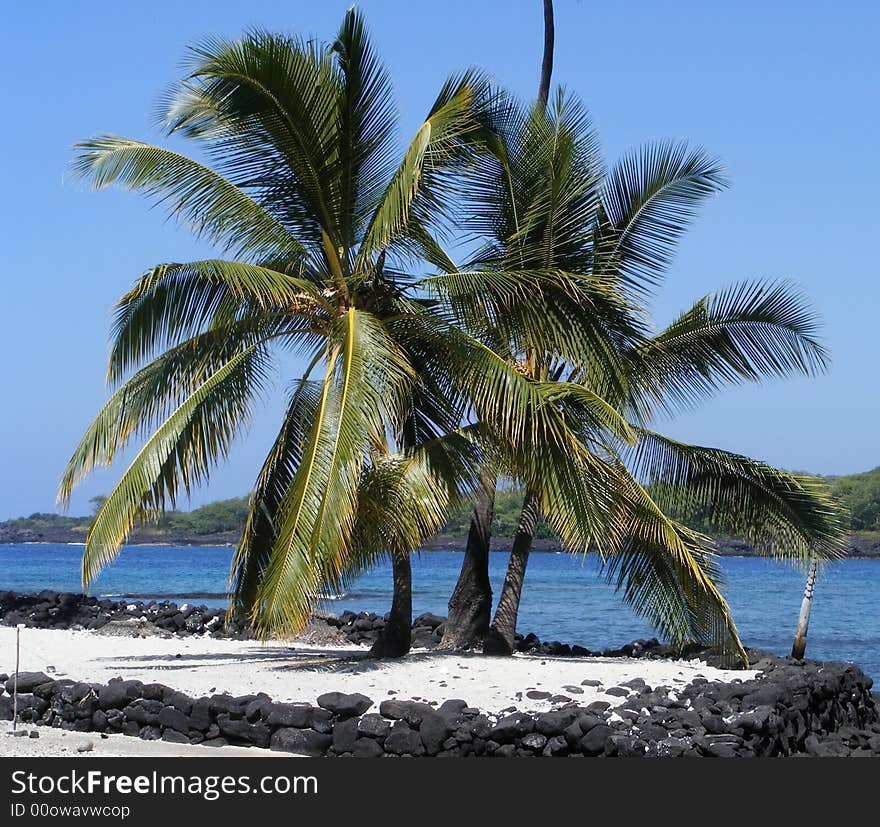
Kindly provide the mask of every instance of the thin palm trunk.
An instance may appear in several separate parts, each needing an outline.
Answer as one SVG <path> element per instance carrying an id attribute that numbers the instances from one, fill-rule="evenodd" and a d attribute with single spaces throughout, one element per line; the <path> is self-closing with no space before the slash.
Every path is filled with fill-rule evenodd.
<path id="1" fill-rule="evenodd" d="M 489 654 L 513 654 L 516 628 L 520 599 L 530 552 L 540 511 L 540 498 L 537 492 L 527 488 L 524 502 L 516 533 L 500 598 L 491 627 L 484 641 L 483 652 Z M 538 99 L 540 105 L 545 108 L 548 100 L 552 73 L 555 32 L 552 0 L 544 0 L 544 45 Z"/>
<path id="2" fill-rule="evenodd" d="M 488 572 L 491 525 L 494 506 L 496 479 L 492 477 L 490 489 L 485 478 L 477 494 L 463 565 L 454 592 L 449 602 L 449 613 L 442 643 L 445 648 L 467 648 L 479 644 L 489 633 L 489 618 L 491 610 L 492 595 Z M 538 95 L 538 100 L 543 107 L 547 105 L 552 73 L 555 32 L 552 0 L 543 0 L 544 18 L 544 44 Z M 521 568 L 521 573 L 512 578 L 519 581 L 516 594 L 515 606 L 511 605 L 513 592 L 507 588 L 507 601 L 502 615 L 512 615 L 514 627 L 518 610 L 519 596 L 534 532 L 521 536 L 519 527 L 509 563 L 508 574 Z M 519 523 L 523 527 L 524 510 Z M 512 652 L 513 632 L 510 636 Z M 518 547 L 521 551 L 514 560 Z"/>
<path id="3" fill-rule="evenodd" d="M 391 556 L 393 572 L 393 596 L 391 609 L 383 629 L 369 653 L 371 657 L 402 657 L 409 652 L 411 644 L 412 612 L 412 577 L 410 557 L 407 552 L 393 552 Z"/>
<path id="4" fill-rule="evenodd" d="M 516 626 L 520 601 L 529 555 L 540 510 L 540 499 L 538 493 L 531 489 L 527 489 L 521 515 L 519 520 L 499 601 L 492 624 L 484 641 L 483 650 L 485 654 L 510 655 L 514 650 Z"/>
<path id="5" fill-rule="evenodd" d="M 555 29 L 554 24 L 553 5 L 552 0 L 544 0 L 543 4 L 544 10 L 544 47 L 539 88 L 538 99 L 545 106 L 549 96 L 550 84 L 553 66 L 553 60 Z"/>
<path id="6" fill-rule="evenodd" d="M 454 591 L 448 603 L 448 616 L 441 644 L 441 648 L 462 649 L 478 647 L 488 633 L 492 606 L 492 592 L 489 576 L 489 555 L 495 495 L 497 481 L 493 472 L 486 472 L 481 477 L 469 530 L 463 565 Z"/>
<path id="7" fill-rule="evenodd" d="M 805 653 L 814 589 L 818 571 L 818 561 L 814 559 L 810 565 L 799 615 L 797 627 L 792 649 L 792 658 L 803 659 Z"/>

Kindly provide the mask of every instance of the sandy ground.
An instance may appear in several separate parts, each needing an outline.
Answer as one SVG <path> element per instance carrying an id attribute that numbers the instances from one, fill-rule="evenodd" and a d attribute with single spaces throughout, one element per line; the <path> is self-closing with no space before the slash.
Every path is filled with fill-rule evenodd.
<path id="1" fill-rule="evenodd" d="M 519 656 L 508 658 L 417 652 L 399 661 L 366 659 L 366 648 L 354 647 L 326 648 L 204 638 L 163 638 L 105 637 L 86 631 L 24 629 L 21 640 L 21 671 L 44 671 L 54 676 L 103 683 L 115 676 L 158 682 L 195 696 L 226 692 L 236 695 L 264 692 L 277 701 L 313 702 L 326 691 L 361 692 L 374 700 L 376 706 L 387 697 L 441 702 L 456 697 L 491 713 L 515 707 L 520 710 L 544 711 L 554 707 L 552 701 L 527 698 L 529 689 L 565 695 L 584 704 L 597 700 L 612 700 L 606 690 L 632 678 L 642 678 L 651 686 L 682 687 L 695 677 L 726 680 L 750 678 L 755 672 L 718 670 L 698 661 L 643 660 L 616 658 L 562 658 Z M 14 672 L 15 628 L 0 627 L 0 672 Z M 599 681 L 598 686 L 584 685 L 584 681 Z"/>
<path id="2" fill-rule="evenodd" d="M 49 727 L 35 727 L 31 725 L 19 725 L 19 729 L 29 733 L 36 730 L 40 738 L 12 737 L 11 722 L 3 722 L 0 726 L 0 757 L 81 757 L 85 758 L 124 757 L 298 757 L 263 749 L 229 746 L 218 748 L 169 743 L 161 741 L 147 741 L 120 734 L 109 735 L 103 738 L 97 733 L 83 733 L 66 731 Z M 88 745 L 92 747 L 83 752 L 77 749 Z"/>

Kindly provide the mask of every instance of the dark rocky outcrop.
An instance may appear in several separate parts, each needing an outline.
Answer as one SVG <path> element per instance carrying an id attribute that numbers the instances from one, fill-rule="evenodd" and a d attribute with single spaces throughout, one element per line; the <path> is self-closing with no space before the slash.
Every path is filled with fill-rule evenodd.
<path id="1" fill-rule="evenodd" d="M 763 671 L 754 679 L 724 683 L 698 679 L 683 688 L 649 687 L 641 679 L 627 682 L 628 696 L 581 706 L 572 701 L 550 712 L 490 714 L 468 706 L 464 700 L 451 698 L 438 707 L 424 702 L 387 699 L 375 711 L 373 701 L 360 693 L 326 692 L 316 704 L 273 703 L 267 695 L 189 697 L 166 686 L 116 678 L 105 685 L 54 679 L 42 673 L 20 674 L 19 713 L 22 721 L 72 730 L 131 734 L 145 739 L 216 746 L 236 744 L 312 756 L 397 757 L 441 756 L 534 757 L 683 757 L 880 756 L 880 716 L 871 693 L 872 681 L 855 665 L 764 657 Z M 0 719 L 12 718 L 11 679 L 1 674 L 5 691 L 0 697 Z"/>
<path id="2" fill-rule="evenodd" d="M 106 633 L 140 636 L 148 635 L 201 636 L 253 639 L 253 631 L 228 618 L 226 610 L 170 602 L 114 601 L 76 594 L 45 590 L 37 594 L 21 594 L 10 591 L 0 591 L 0 625 L 23 623 L 26 627 L 88 629 Z M 515 650 L 534 655 L 561 657 L 576 656 L 628 657 L 657 659 L 678 656 L 703 659 L 711 666 L 732 666 L 701 645 L 678 651 L 654 638 L 636 640 L 617 648 L 591 651 L 584 647 L 556 641 L 543 641 L 534 633 L 515 636 Z M 302 640 L 312 644 L 355 644 L 372 648 L 385 628 L 387 617 L 375 613 L 344 611 L 337 616 L 328 614 L 313 617 Z M 444 635 L 445 617 L 424 612 L 413 620 L 411 640 L 414 648 L 437 649 Z M 759 668 L 765 653 L 748 649 L 751 663 Z"/>

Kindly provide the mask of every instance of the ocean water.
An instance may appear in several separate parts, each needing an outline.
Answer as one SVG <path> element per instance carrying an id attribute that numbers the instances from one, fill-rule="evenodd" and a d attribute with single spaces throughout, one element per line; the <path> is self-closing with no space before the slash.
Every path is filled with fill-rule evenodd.
<path id="1" fill-rule="evenodd" d="M 592 558 L 585 561 L 563 553 L 534 553 L 529 562 L 519 617 L 519 632 L 536 632 L 542 639 L 578 643 L 592 649 L 618 646 L 635 638 L 655 636 L 648 624 L 633 612 L 600 576 Z M 818 578 L 808 639 L 807 657 L 857 662 L 874 680 L 880 679 L 880 614 L 876 610 L 880 579 L 880 560 L 849 560 L 825 565 Z M 91 593 L 98 596 L 154 598 L 224 607 L 232 548 L 202 547 L 130 546 L 93 582 Z M 724 591 L 745 644 L 783 655 L 789 653 L 802 595 L 805 574 L 792 566 L 754 558 L 722 558 Z M 0 588 L 32 593 L 45 588 L 81 592 L 79 566 L 83 547 L 72 545 L 0 545 Z M 446 615 L 447 602 L 461 566 L 462 552 L 429 552 L 413 555 L 413 612 L 431 612 Z M 346 609 L 384 613 L 390 605 L 391 567 L 386 563 L 359 578 L 346 593 L 325 602 L 324 608 L 337 612 Z M 493 552 L 489 569 L 495 594 L 499 594 L 508 555 Z"/>

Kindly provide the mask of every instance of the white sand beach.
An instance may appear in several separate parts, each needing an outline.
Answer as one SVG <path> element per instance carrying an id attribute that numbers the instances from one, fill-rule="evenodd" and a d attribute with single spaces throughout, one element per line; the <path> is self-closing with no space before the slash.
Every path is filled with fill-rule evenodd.
<path id="1" fill-rule="evenodd" d="M 21 671 L 44 671 L 54 677 L 104 683 L 114 677 L 162 683 L 195 697 L 227 692 L 234 695 L 264 692 L 279 702 L 312 702 L 325 691 L 362 692 L 377 704 L 390 697 L 440 703 L 456 697 L 491 714 L 509 710 L 545 712 L 567 702 L 558 696 L 584 704 L 603 699 L 618 704 L 623 698 L 608 694 L 606 690 L 638 677 L 651 686 L 682 687 L 700 675 L 710 680 L 744 680 L 755 676 L 755 671 L 727 671 L 713 668 L 700 661 L 647 660 L 619 658 L 538 657 L 517 655 L 507 658 L 490 658 L 477 655 L 416 652 L 401 660 L 370 660 L 364 647 L 353 646 L 328 648 L 294 643 L 236 641 L 206 637 L 106 637 L 87 631 L 24 629 L 21 640 Z M 0 626 L 0 672 L 14 672 L 15 629 Z M 551 697 L 529 698 L 528 693 L 549 693 Z M 0 755 L 9 747 L 0 741 Z"/>
<path id="2" fill-rule="evenodd" d="M 228 745 L 222 748 L 144 740 L 120 734 L 108 734 L 74 732 L 45 726 L 19 725 L 19 730 L 40 733 L 38 738 L 12 736 L 12 722 L 1 722 L 0 727 L 0 756 L 25 758 L 44 757 L 104 758 L 127 757 L 297 757 L 264 749 Z"/>

